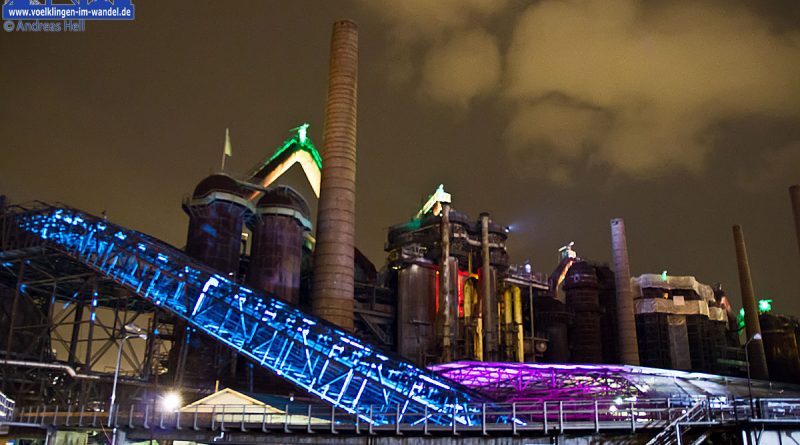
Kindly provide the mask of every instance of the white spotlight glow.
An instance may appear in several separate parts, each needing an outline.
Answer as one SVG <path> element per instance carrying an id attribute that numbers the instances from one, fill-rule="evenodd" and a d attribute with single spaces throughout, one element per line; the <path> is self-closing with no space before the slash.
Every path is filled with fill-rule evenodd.
<path id="1" fill-rule="evenodd" d="M 168 412 L 177 411 L 181 407 L 182 403 L 182 399 L 179 393 L 175 392 L 170 392 L 163 395 L 161 401 L 161 406 L 164 411 L 170 411 Z"/>

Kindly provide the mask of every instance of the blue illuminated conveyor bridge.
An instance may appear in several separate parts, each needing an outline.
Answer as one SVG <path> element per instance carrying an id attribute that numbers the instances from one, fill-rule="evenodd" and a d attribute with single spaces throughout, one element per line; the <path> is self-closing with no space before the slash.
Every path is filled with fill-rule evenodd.
<path id="1" fill-rule="evenodd" d="M 305 313 L 286 303 L 238 284 L 194 260 L 178 249 L 144 234 L 117 226 L 103 219 L 66 207 L 45 206 L 16 214 L 18 227 L 45 240 L 48 244 L 134 292 L 140 297 L 184 319 L 193 326 L 271 371 L 338 408 L 358 416 L 365 421 L 380 425 L 407 417 L 443 425 L 469 422 L 465 404 L 476 401 L 465 389 L 431 372 L 381 353 L 330 323 Z"/>

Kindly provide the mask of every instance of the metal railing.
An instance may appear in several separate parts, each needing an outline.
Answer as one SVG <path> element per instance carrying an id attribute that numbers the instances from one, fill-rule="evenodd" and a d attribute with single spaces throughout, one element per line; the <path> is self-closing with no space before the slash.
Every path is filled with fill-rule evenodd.
<path id="1" fill-rule="evenodd" d="M 0 391 L 0 423 L 9 420 L 13 417 L 15 406 L 15 402 L 9 398 L 4 394 Z"/>
<path id="2" fill-rule="evenodd" d="M 487 433 L 500 431 L 514 434 L 526 431 L 558 433 L 570 430 L 630 430 L 664 428 L 683 416 L 693 406 L 667 399 L 645 399 L 620 403 L 611 400 L 577 401 L 555 401 L 499 404 L 495 403 L 472 404 L 466 405 L 466 422 L 452 422 L 448 425 L 434 424 L 425 413 L 416 414 L 402 413 L 400 405 L 390 410 L 374 405 L 359 406 L 357 415 L 324 405 L 290 404 L 280 407 L 253 405 L 199 405 L 175 411 L 165 411 L 156 404 L 122 404 L 115 406 L 112 424 L 120 428 L 225 431 L 231 429 L 242 431 L 286 431 L 372 433 L 378 432 L 400 434 L 407 432 L 427 433 L 436 431 L 457 434 L 471 432 Z M 93 411 L 80 406 L 26 406 L 16 411 L 14 422 L 43 426 L 89 428 L 108 425 L 108 410 Z M 800 400 L 789 404 L 781 402 L 783 413 L 791 413 L 792 419 L 799 419 Z M 719 408 L 702 410 L 704 418 L 723 421 L 725 409 Z M 387 423 L 376 425 L 370 418 L 390 419 Z M 764 401 L 774 408 L 780 405 Z"/>
<path id="3" fill-rule="evenodd" d="M 265 405 L 198 405 L 170 411 L 162 409 L 158 404 L 115 404 L 111 425 L 130 430 L 142 429 L 210 431 L 215 432 L 235 431 L 244 432 L 318 432 L 354 434 L 483 434 L 518 434 L 528 432 L 556 434 L 568 431 L 639 430 L 665 430 L 653 439 L 652 444 L 678 443 L 689 427 L 700 425 L 719 425 L 744 421 L 753 421 L 800 424 L 800 399 L 761 399 L 756 401 L 752 412 L 747 400 L 719 401 L 712 399 L 640 399 L 622 402 L 609 400 L 554 401 L 497 404 L 499 403 L 466 404 L 466 422 L 452 422 L 448 425 L 434 424 L 425 413 L 411 415 L 402 412 L 400 405 L 389 410 L 376 405 L 360 406 L 355 414 L 336 409 L 328 405 L 292 404 L 276 407 Z M 14 412 L 13 421 L 22 424 L 62 428 L 101 428 L 109 424 L 108 410 L 91 410 L 81 406 L 49 406 L 22 407 Z M 390 419 L 387 423 L 368 422 L 372 418 Z"/>
<path id="4" fill-rule="evenodd" d="M 681 431 L 681 426 L 690 423 L 702 422 L 709 412 L 709 399 L 704 400 L 699 400 L 696 404 L 686 411 L 672 422 L 646 444 L 649 445 L 664 445 L 676 443 L 680 445 L 682 437 L 686 430 Z M 710 422 L 710 419 L 705 420 Z"/>

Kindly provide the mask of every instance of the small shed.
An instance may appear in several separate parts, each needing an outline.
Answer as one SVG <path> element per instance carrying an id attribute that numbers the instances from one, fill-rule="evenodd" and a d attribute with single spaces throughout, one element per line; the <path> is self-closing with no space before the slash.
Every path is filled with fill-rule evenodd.
<path id="1" fill-rule="evenodd" d="M 212 417 L 214 422 L 225 423 L 264 424 L 277 424 L 287 422 L 294 425 L 307 424 L 321 424 L 330 423 L 326 420 L 313 417 L 309 419 L 307 415 L 299 413 L 300 409 L 290 398 L 268 395 L 245 393 L 229 388 L 225 388 L 181 408 L 181 413 L 196 413 L 200 415 Z M 286 410 L 287 404 L 290 408 L 288 416 Z"/>

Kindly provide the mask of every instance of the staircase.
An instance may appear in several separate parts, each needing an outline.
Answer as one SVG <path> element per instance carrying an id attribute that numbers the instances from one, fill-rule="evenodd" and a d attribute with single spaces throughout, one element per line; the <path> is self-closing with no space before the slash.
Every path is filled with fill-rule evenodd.
<path id="1" fill-rule="evenodd" d="M 258 364 L 337 408 L 356 415 L 366 422 L 378 425 L 419 419 L 434 424 L 447 425 L 469 423 L 466 404 L 476 399 L 465 389 L 431 372 L 380 352 L 332 324 L 305 313 L 282 301 L 238 284 L 194 260 L 178 249 L 144 234 L 115 225 L 103 219 L 66 207 L 45 206 L 8 215 L 19 228 L 44 240 L 47 244 L 129 289 L 138 296 L 186 320 L 189 324 Z M 390 415 L 372 415 L 374 413 L 394 413 Z"/>
<path id="2" fill-rule="evenodd" d="M 659 433 L 650 440 L 646 445 L 663 445 L 682 444 L 683 437 L 688 431 L 691 426 L 682 424 L 689 422 L 698 422 L 702 420 L 706 420 L 706 412 L 707 400 L 704 399 L 697 402 L 683 414 L 674 420 Z M 705 438 L 702 434 L 700 437 Z"/>

